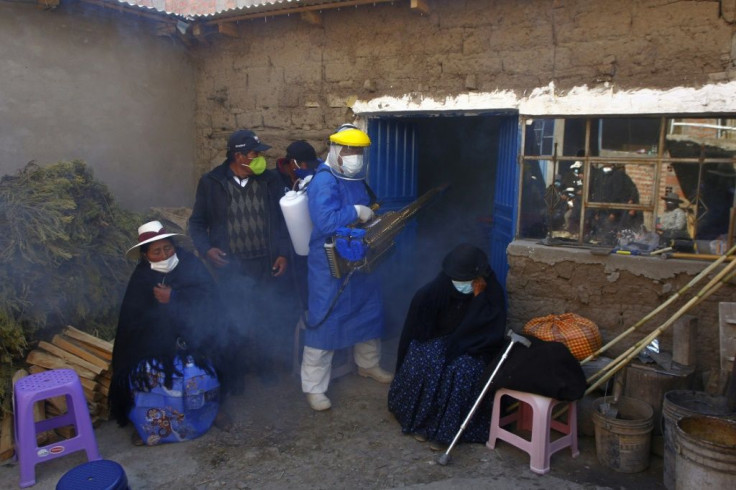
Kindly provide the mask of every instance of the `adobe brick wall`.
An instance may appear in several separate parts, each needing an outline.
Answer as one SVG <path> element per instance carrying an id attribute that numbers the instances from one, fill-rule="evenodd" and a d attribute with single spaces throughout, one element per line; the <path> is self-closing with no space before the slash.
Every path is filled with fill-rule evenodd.
<path id="1" fill-rule="evenodd" d="M 352 119 L 351 102 L 387 96 L 442 99 L 463 94 L 511 90 L 521 97 L 553 81 L 560 92 L 576 87 L 609 85 L 617 90 L 647 88 L 696 87 L 734 75 L 734 25 L 719 15 L 719 8 L 732 17 L 734 1 L 633 1 L 497 0 L 439 1 L 430 1 L 431 15 L 424 16 L 408 8 L 408 1 L 323 11 L 322 26 L 307 24 L 296 15 L 238 22 L 240 38 L 208 37 L 209 44 L 194 49 L 197 68 L 197 108 L 196 125 L 198 149 L 196 172 L 202 172 L 221 160 L 225 137 L 236 127 L 252 127 L 276 148 L 271 155 L 279 157 L 290 140 L 304 137 L 323 150 L 325 136 L 340 123 Z"/>
<path id="2" fill-rule="evenodd" d="M 605 257 L 591 255 L 588 251 L 538 245 L 530 241 L 518 241 L 511 244 L 507 252 L 510 268 L 507 280 L 509 295 L 509 325 L 520 331 L 526 322 L 537 317 L 572 312 L 594 321 L 600 329 L 604 344 L 643 318 L 678 291 L 709 265 L 708 261 L 682 260 L 613 255 Z M 718 302 L 731 302 L 736 298 L 736 284 L 732 283 L 721 288 L 709 298 L 687 313 L 697 317 L 697 373 L 716 373 L 720 370 Z M 707 284 L 713 274 L 682 294 L 679 300 L 610 349 L 605 355 L 614 358 L 627 348 L 662 324 Z M 673 327 L 669 327 L 661 337 L 663 351 L 671 352 Z"/>
<path id="3" fill-rule="evenodd" d="M 184 46 L 155 35 L 152 25 L 144 20 L 112 10 L 101 10 L 83 2 L 65 3 L 55 10 L 42 11 L 35 3 L 0 2 L 0 58 L 3 64 L 0 75 L 0 175 L 13 174 L 32 160 L 44 165 L 62 160 L 82 159 L 94 171 L 95 177 L 107 185 L 121 204 L 130 209 L 143 211 L 152 206 L 185 206 L 193 202 L 194 128 L 194 78 L 192 66 Z"/>
<path id="4" fill-rule="evenodd" d="M 432 98 L 441 109 L 446 98 L 508 90 L 522 98 L 553 82 L 560 95 L 576 87 L 609 87 L 611 91 L 699 87 L 735 78 L 736 45 L 733 19 L 736 1 L 647 1 L 485 0 L 445 1 L 430 1 L 431 14 L 425 17 L 409 9 L 406 2 L 324 11 L 320 27 L 301 21 L 298 15 L 239 22 L 240 38 L 210 37 L 208 45 L 193 49 L 197 78 L 197 164 L 194 172 L 202 173 L 223 159 L 226 136 L 235 128 L 250 127 L 275 148 L 266 155 L 272 164 L 292 139 L 307 138 L 323 156 L 326 136 L 342 122 L 353 120 L 352 101 L 375 101 L 385 96 L 405 97 L 408 103 Z M 706 266 L 702 262 L 666 263 L 647 258 L 647 267 L 632 257 L 597 258 L 590 255 L 568 257 L 565 250 L 547 248 L 548 259 L 512 244 L 508 252 L 510 270 L 507 284 L 511 325 L 518 328 L 535 316 L 572 311 L 597 321 L 607 341 L 646 314 Z M 732 285 L 693 312 L 699 317 L 698 350 L 700 372 L 717 369 L 718 329 L 717 302 L 734 298 Z M 636 104 L 620 108 L 622 113 L 637 112 Z M 653 329 L 663 317 L 649 324 Z"/>

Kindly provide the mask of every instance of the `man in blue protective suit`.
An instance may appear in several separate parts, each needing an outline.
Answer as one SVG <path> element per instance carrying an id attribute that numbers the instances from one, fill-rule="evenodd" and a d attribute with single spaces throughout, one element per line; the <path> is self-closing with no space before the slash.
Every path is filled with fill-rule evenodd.
<path id="1" fill-rule="evenodd" d="M 321 164 L 307 189 L 309 213 L 314 226 L 310 239 L 308 261 L 308 327 L 305 333 L 305 344 L 301 369 L 302 389 L 311 408 L 317 411 L 328 410 L 332 404 L 325 394 L 329 386 L 334 350 L 352 346 L 359 375 L 384 383 L 390 383 L 394 377 L 379 366 L 384 317 L 378 276 L 356 271 L 344 285 L 345 278 L 336 279 L 331 274 L 324 248 L 325 240 L 335 235 L 336 229 L 358 222 L 367 222 L 375 216 L 369 207 L 371 199 L 364 181 L 363 151 L 371 144 L 368 135 L 352 125 L 342 125 L 330 138 L 330 147 L 326 162 Z"/>

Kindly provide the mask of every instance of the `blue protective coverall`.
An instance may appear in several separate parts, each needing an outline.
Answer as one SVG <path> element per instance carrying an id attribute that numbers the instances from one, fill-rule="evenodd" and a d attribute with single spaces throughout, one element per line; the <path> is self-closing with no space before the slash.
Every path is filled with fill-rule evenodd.
<path id="1" fill-rule="evenodd" d="M 314 326 L 324 318 L 344 279 L 332 278 L 323 246 L 326 239 L 334 234 L 337 228 L 346 226 L 359 220 L 354 204 L 370 205 L 370 200 L 364 182 L 340 179 L 332 174 L 327 164 L 322 162 L 307 189 L 309 212 L 314 226 L 310 239 L 308 261 L 309 308 L 308 323 Z M 307 329 L 305 333 L 305 345 L 316 349 L 335 350 L 351 346 L 360 342 L 380 338 L 383 332 L 384 320 L 379 280 L 377 274 L 366 274 L 358 271 L 354 273 L 326 320 L 316 329 Z"/>

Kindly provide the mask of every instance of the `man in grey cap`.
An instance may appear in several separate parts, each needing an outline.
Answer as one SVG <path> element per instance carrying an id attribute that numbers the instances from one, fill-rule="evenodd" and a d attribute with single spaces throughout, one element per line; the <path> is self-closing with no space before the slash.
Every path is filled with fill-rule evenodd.
<path id="1" fill-rule="evenodd" d="M 279 327 L 278 300 L 281 279 L 285 275 L 290 243 L 279 204 L 283 191 L 279 176 L 272 170 L 267 170 L 265 158 L 260 154 L 271 147 L 262 143 L 254 132 L 246 129 L 236 131 L 228 138 L 227 157 L 223 163 L 201 177 L 198 184 L 194 206 L 189 222 L 189 232 L 200 255 L 213 267 L 227 307 L 242 336 L 250 344 L 249 355 L 240 355 L 240 359 L 247 359 L 263 381 L 268 383 L 274 380 L 277 352 L 282 349 L 278 342 L 280 335 L 276 333 Z"/>
<path id="2" fill-rule="evenodd" d="M 686 211 L 679 206 L 683 202 L 675 191 L 670 190 L 662 198 L 665 202 L 665 210 L 658 219 L 656 226 L 656 232 L 661 235 L 660 246 L 669 246 L 671 241 L 675 239 L 690 239 L 687 229 L 687 216 Z"/>

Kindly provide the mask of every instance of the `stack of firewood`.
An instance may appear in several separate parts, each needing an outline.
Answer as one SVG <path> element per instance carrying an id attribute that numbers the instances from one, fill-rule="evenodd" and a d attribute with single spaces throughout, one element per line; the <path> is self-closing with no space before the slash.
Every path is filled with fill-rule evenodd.
<path id="1" fill-rule="evenodd" d="M 37 348 L 27 355 L 28 370 L 18 370 L 13 377 L 13 383 L 25 376 L 55 369 L 72 369 L 77 373 L 80 379 L 94 427 L 109 417 L 108 397 L 111 381 L 112 344 L 68 325 L 61 333 L 54 336 L 51 342 L 40 341 Z M 34 410 L 34 417 L 37 421 L 63 414 L 67 411 L 65 395 L 48 399 L 41 403 L 36 403 Z M 6 416 L 2 423 L 0 437 L 0 460 L 12 456 L 12 416 Z M 39 434 L 38 439 L 39 445 L 46 444 L 58 439 L 73 437 L 73 428 L 69 426 L 55 429 L 47 433 Z"/>
<path id="2" fill-rule="evenodd" d="M 72 369 L 78 374 L 80 379 L 93 423 L 100 419 L 107 420 L 109 412 L 108 397 L 111 380 L 112 343 L 103 340 L 70 326 L 63 329 L 62 334 L 56 334 L 50 342 L 40 341 L 37 348 L 29 353 L 25 361 L 29 364 L 28 373 L 33 374 L 53 369 L 67 368 Z M 57 415 L 66 411 L 64 400 L 49 399 L 46 404 L 46 410 L 49 415 Z"/>

